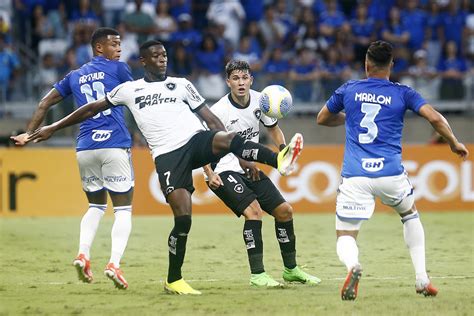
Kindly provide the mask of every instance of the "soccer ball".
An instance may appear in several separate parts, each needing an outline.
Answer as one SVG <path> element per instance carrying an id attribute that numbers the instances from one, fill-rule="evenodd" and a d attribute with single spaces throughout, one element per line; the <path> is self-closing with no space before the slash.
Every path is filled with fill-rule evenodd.
<path id="1" fill-rule="evenodd" d="M 259 101 L 259 105 L 262 112 L 266 115 L 270 117 L 280 119 L 286 116 L 291 110 L 293 105 L 292 101 L 292 97 L 289 91 L 285 87 L 278 85 L 270 85 L 265 88 L 261 91 L 261 95 Z"/>

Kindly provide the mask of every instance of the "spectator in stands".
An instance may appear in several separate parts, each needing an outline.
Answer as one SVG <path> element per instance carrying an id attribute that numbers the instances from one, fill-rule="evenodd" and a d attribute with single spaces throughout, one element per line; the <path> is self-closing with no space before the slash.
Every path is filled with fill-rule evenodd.
<path id="1" fill-rule="evenodd" d="M 321 74 L 321 84 L 323 88 L 323 96 L 325 100 L 329 99 L 329 98 L 338 87 L 351 78 L 351 69 L 346 63 L 342 62 L 340 57 L 338 51 L 332 47 L 328 47 L 330 48 L 326 51 L 326 62 L 323 68 L 324 68 Z"/>
<path id="2" fill-rule="evenodd" d="M 123 20 L 124 9 L 126 6 L 127 0 L 101 0 L 101 7 L 103 14 L 103 18 L 104 26 L 114 28 Z"/>
<path id="3" fill-rule="evenodd" d="M 172 16 L 177 20 L 180 15 L 185 14 L 191 15 L 192 11 L 192 0 L 171 0 L 170 5 L 170 12 Z"/>
<path id="4" fill-rule="evenodd" d="M 441 22 L 440 8 L 438 2 L 435 0 L 431 0 L 428 5 L 426 33 L 425 39 L 426 43 L 427 60 L 429 65 L 435 68 L 438 64 L 441 53 L 441 44 L 440 40 L 443 36 L 443 28 Z"/>
<path id="5" fill-rule="evenodd" d="M 400 80 L 402 84 L 408 85 L 417 91 L 425 98 L 429 100 L 432 99 L 437 99 L 439 82 L 438 80 L 435 80 L 437 76 L 436 68 L 433 67 L 428 64 L 427 55 L 428 57 L 427 51 L 421 49 L 414 52 L 414 64 L 408 68 L 408 72 L 406 76 Z"/>
<path id="6" fill-rule="evenodd" d="M 166 47 L 170 42 L 171 34 L 177 30 L 177 24 L 173 16 L 169 12 L 169 0 L 160 0 L 156 6 L 156 14 L 154 18 L 155 26 L 155 35 L 156 39 L 162 42 Z"/>
<path id="7" fill-rule="evenodd" d="M 128 32 L 135 35 L 138 45 L 148 40 L 149 36 L 154 34 L 155 30 L 155 24 L 152 16 L 142 11 L 141 7 L 143 3 L 143 0 L 134 0 L 135 6 L 133 11 L 125 14 L 123 21 Z"/>
<path id="8" fill-rule="evenodd" d="M 425 11 L 418 9 L 419 0 L 408 0 L 406 6 L 408 8 L 401 13 L 402 19 L 401 18 L 402 23 L 406 28 L 410 35 L 408 46 L 412 51 L 422 48 L 425 38 L 425 32 L 427 24 L 427 15 Z"/>
<path id="9" fill-rule="evenodd" d="M 281 47 L 277 47 L 270 52 L 270 56 L 268 60 L 264 66 L 263 73 L 265 77 L 265 86 L 274 84 L 278 85 L 287 86 L 288 84 L 288 77 L 291 66 L 288 60 L 283 57 L 283 52 Z"/>
<path id="10" fill-rule="evenodd" d="M 456 41 L 450 41 L 445 44 L 444 54 L 441 59 L 438 68 L 441 78 L 440 95 L 440 99 L 445 100 L 458 100 L 464 98 L 464 78 L 467 70 L 466 61 L 458 53 L 458 47 Z"/>
<path id="11" fill-rule="evenodd" d="M 244 27 L 243 35 L 249 37 L 250 40 L 251 50 L 257 52 L 261 55 L 263 55 L 266 48 L 266 44 L 265 39 L 261 31 L 257 22 L 253 21 L 247 23 L 245 29 Z"/>
<path id="12" fill-rule="evenodd" d="M 92 50 L 88 40 L 90 37 L 93 31 L 87 24 L 77 23 L 75 26 L 73 36 L 73 46 L 75 50 L 76 60 L 77 64 L 81 65 L 86 63 L 90 61 L 92 57 Z"/>
<path id="13" fill-rule="evenodd" d="M 259 27 L 265 40 L 266 46 L 268 48 L 272 48 L 280 45 L 279 44 L 285 36 L 286 28 L 282 21 L 280 21 L 276 15 L 275 10 L 272 5 L 265 6 L 264 17 L 259 23 Z"/>
<path id="14" fill-rule="evenodd" d="M 16 53 L 11 50 L 7 45 L 5 41 L 5 35 L 0 33 L 0 104 L 9 100 L 10 92 L 16 78 L 20 70 L 21 65 L 18 57 Z"/>
<path id="15" fill-rule="evenodd" d="M 191 81 L 194 81 L 194 67 L 191 55 L 187 51 L 182 43 L 178 42 L 173 47 L 171 50 L 171 53 L 168 59 L 169 63 L 168 72 L 170 76 L 183 77 Z"/>
<path id="16" fill-rule="evenodd" d="M 92 8 L 89 0 L 79 0 L 79 6 L 77 9 L 73 10 L 71 17 L 71 21 L 75 24 L 79 23 L 89 25 L 92 29 L 96 29 L 100 24 L 100 21 L 98 17 Z"/>
<path id="17" fill-rule="evenodd" d="M 320 31 L 322 35 L 326 37 L 327 41 L 331 44 L 334 42 L 337 29 L 342 29 L 349 32 L 350 30 L 350 26 L 342 12 L 338 10 L 338 5 L 336 0 L 328 0 L 327 5 L 327 10 L 322 12 L 320 15 Z"/>
<path id="18" fill-rule="evenodd" d="M 178 42 L 182 43 L 186 49 L 188 53 L 194 52 L 197 48 L 202 39 L 201 33 L 193 27 L 193 23 L 191 15 L 187 13 L 183 13 L 177 18 L 178 24 L 178 30 L 171 35 L 171 41 L 174 45 Z"/>
<path id="19" fill-rule="evenodd" d="M 337 30 L 335 37 L 335 41 L 332 46 L 338 53 L 340 57 L 341 61 L 349 65 L 355 61 L 359 64 L 363 64 L 363 62 L 355 60 L 354 50 L 353 48 L 353 44 L 351 40 L 351 34 L 342 30 Z"/>
<path id="20" fill-rule="evenodd" d="M 55 35 L 54 28 L 51 22 L 48 18 L 44 13 L 43 6 L 39 5 L 35 5 L 33 9 L 32 17 L 31 21 L 32 35 L 32 48 L 38 53 L 38 47 L 39 43 L 42 39 L 46 39 L 51 38 Z"/>
<path id="21" fill-rule="evenodd" d="M 225 94 L 226 88 L 221 71 L 224 68 L 225 62 L 224 48 L 217 45 L 216 39 L 208 34 L 204 36 L 200 46 L 195 54 L 195 60 L 197 67 L 198 74 L 197 81 L 198 90 L 202 92 L 202 96 L 207 99 L 217 100 Z"/>
<path id="22" fill-rule="evenodd" d="M 243 36 L 239 42 L 238 49 L 232 54 L 232 59 L 237 60 L 246 61 L 250 66 L 255 81 L 255 78 L 263 67 L 262 61 L 262 57 L 259 51 L 253 48 L 251 44 L 251 38 L 248 36 Z"/>
<path id="23" fill-rule="evenodd" d="M 309 49 L 316 53 L 321 54 L 328 48 L 328 43 L 325 37 L 320 34 L 319 29 L 317 25 L 313 23 L 308 23 L 310 24 L 305 24 L 301 31 L 297 36 L 297 40 L 295 45 L 296 49 L 305 48 Z"/>
<path id="24" fill-rule="evenodd" d="M 119 23 L 115 29 L 120 33 L 121 45 L 121 53 L 120 60 L 127 63 L 130 59 L 134 58 L 138 59 L 139 51 L 139 46 L 137 42 L 135 37 L 130 35 L 127 31 L 124 23 Z M 138 66 L 141 67 L 141 65 Z"/>
<path id="25" fill-rule="evenodd" d="M 444 31 L 442 34 L 443 38 L 442 41 L 443 45 L 449 41 L 453 41 L 456 43 L 458 51 L 460 51 L 462 47 L 462 38 L 465 26 L 467 13 L 462 10 L 460 10 L 459 1 L 455 0 L 450 0 L 448 7 L 448 11 L 441 15 L 441 24 L 443 27 Z"/>
<path id="26" fill-rule="evenodd" d="M 289 73 L 289 77 L 293 82 L 293 95 L 297 101 L 306 102 L 311 102 L 313 99 L 313 88 L 315 80 L 319 80 L 320 76 L 320 72 L 318 66 L 315 56 L 310 49 L 303 47 L 298 51 L 296 61 Z"/>
<path id="27" fill-rule="evenodd" d="M 58 70 L 56 66 L 56 62 L 52 53 L 47 53 L 42 56 L 41 61 L 38 72 L 34 80 L 38 90 L 38 95 L 42 96 L 51 90 L 51 88 L 56 81 L 58 81 L 59 77 Z"/>
<path id="28" fill-rule="evenodd" d="M 404 25 L 402 25 L 400 17 L 400 11 L 398 7 L 391 7 L 389 15 L 389 21 L 387 25 L 382 29 L 382 37 L 385 41 L 389 42 L 395 47 L 403 46 L 407 45 L 410 39 L 410 34 Z"/>
<path id="29" fill-rule="evenodd" d="M 374 41 L 376 37 L 376 32 L 375 23 L 372 18 L 368 18 L 367 6 L 363 1 L 357 5 L 355 14 L 356 14 L 355 18 L 350 22 L 352 34 L 353 34 L 354 50 L 355 59 L 359 62 L 364 62 L 366 53 L 370 43 Z"/>
<path id="30" fill-rule="evenodd" d="M 397 82 L 399 81 L 408 74 L 408 70 L 410 63 L 411 56 L 410 55 L 410 51 L 404 46 L 397 46 L 393 48 L 393 65 L 392 70 L 390 76 L 390 80 Z"/>
<path id="31" fill-rule="evenodd" d="M 232 46 L 235 50 L 238 46 L 242 29 L 242 25 L 245 19 L 245 12 L 243 7 L 238 0 L 212 0 L 208 9 L 207 15 L 206 15 L 209 21 L 219 25 L 223 25 L 225 29 L 223 36 Z"/>

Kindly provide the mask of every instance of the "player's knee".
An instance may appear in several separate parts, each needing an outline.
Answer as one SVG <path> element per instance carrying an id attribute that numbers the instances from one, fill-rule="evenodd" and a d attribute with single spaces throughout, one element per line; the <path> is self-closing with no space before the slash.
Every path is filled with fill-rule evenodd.
<path id="1" fill-rule="evenodd" d="M 237 134 L 234 132 L 219 132 L 215 134 L 213 141 L 213 146 L 215 151 L 220 152 L 224 151 L 228 152 L 231 148 L 233 139 L 234 139 Z"/>
<path id="2" fill-rule="evenodd" d="M 248 207 L 244 210 L 243 214 L 246 220 L 261 220 L 263 215 L 263 212 L 257 202 L 255 200 L 255 204 L 253 203 Z"/>
<path id="3" fill-rule="evenodd" d="M 179 234 L 188 234 L 191 228 L 192 220 L 190 215 L 186 215 L 182 216 L 179 216 L 174 218 L 175 223 L 174 230 Z"/>
<path id="4" fill-rule="evenodd" d="M 272 214 L 276 220 L 280 222 L 284 222 L 292 220 L 293 216 L 293 209 L 291 205 L 286 202 L 281 204 L 274 210 Z"/>

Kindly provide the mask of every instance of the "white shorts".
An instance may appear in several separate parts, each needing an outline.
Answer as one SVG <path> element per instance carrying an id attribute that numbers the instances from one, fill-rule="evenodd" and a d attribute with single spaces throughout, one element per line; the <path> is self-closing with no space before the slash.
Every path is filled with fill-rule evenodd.
<path id="1" fill-rule="evenodd" d="M 401 175 L 375 178 L 359 177 L 343 178 L 338 190 L 336 205 L 336 214 L 339 219 L 362 220 L 368 220 L 372 215 L 375 208 L 375 197 L 379 197 L 382 203 L 391 207 L 399 213 L 403 213 L 411 209 L 414 202 L 413 187 L 409 181 L 406 172 L 399 174 Z"/>
<path id="2" fill-rule="evenodd" d="M 94 192 L 99 191 L 105 188 L 109 191 L 115 193 L 124 193 L 129 191 L 134 185 L 134 176 L 130 149 L 116 148 L 106 148 L 102 149 L 88 150 L 76 152 L 76 156 L 78 161 L 83 190 L 87 192 Z"/>

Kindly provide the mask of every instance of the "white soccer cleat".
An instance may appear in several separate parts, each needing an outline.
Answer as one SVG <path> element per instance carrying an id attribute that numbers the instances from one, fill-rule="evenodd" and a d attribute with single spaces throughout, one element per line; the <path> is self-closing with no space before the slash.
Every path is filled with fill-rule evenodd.
<path id="1" fill-rule="evenodd" d="M 281 175 L 285 176 L 289 175 L 293 172 L 295 168 L 295 164 L 298 157 L 300 155 L 303 148 L 303 137 L 300 133 L 296 133 L 292 138 L 289 144 L 282 150 L 278 153 L 277 160 L 277 168 Z"/>

